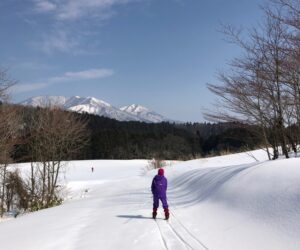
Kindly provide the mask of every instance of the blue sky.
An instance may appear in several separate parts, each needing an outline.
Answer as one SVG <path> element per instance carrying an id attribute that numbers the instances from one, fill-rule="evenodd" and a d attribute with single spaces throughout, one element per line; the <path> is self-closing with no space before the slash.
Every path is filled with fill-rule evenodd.
<path id="1" fill-rule="evenodd" d="M 145 106 L 170 118 L 183 121 L 203 121 L 202 113 L 205 108 L 210 108 L 215 98 L 206 88 L 206 83 L 216 83 L 218 70 L 226 70 L 226 64 L 230 59 L 239 54 L 239 49 L 233 45 L 226 42 L 218 31 L 221 22 L 249 28 L 261 20 L 262 14 L 259 6 L 264 0 L 63 0 L 1 0 L 0 6 L 1 51 L 0 56 L 0 65 L 8 69 L 11 76 L 19 82 L 12 92 L 12 101 L 19 102 L 36 95 L 93 96 L 119 107 L 135 103 Z"/>

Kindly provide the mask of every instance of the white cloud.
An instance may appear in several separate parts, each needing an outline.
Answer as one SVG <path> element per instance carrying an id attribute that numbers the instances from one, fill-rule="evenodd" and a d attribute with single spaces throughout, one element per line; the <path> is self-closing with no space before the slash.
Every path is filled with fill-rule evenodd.
<path id="1" fill-rule="evenodd" d="M 53 84 L 66 82 L 84 80 L 100 79 L 112 76 L 115 72 L 111 69 L 100 68 L 98 69 L 90 69 L 82 71 L 69 72 L 65 72 L 62 76 L 52 77 L 41 83 L 35 83 L 17 84 L 13 86 L 10 90 L 13 94 L 20 93 L 29 92 L 45 88 Z"/>
<path id="2" fill-rule="evenodd" d="M 47 0 L 35 0 L 35 10 L 39 12 L 49 12 L 53 11 L 57 9 L 57 5 L 54 3 Z"/>
<path id="3" fill-rule="evenodd" d="M 42 35 L 37 42 L 33 43 L 34 47 L 48 54 L 52 54 L 54 52 L 59 52 L 68 53 L 76 55 L 81 54 L 90 54 L 90 51 L 95 51 L 95 48 L 91 48 L 89 35 L 82 34 L 84 30 L 87 34 L 96 25 L 101 25 L 103 20 L 107 20 L 116 14 L 115 7 L 141 1 L 147 1 L 145 0 L 31 0 L 33 4 L 33 9 L 36 13 L 49 15 L 49 17 L 55 22 L 49 23 L 50 27 L 40 32 Z M 92 25 L 88 25 L 89 21 L 93 21 Z M 75 26 L 72 24 L 76 22 Z"/>
<path id="4" fill-rule="evenodd" d="M 90 69 L 90 70 L 75 72 L 66 72 L 64 76 L 70 79 L 94 79 L 108 77 L 113 75 L 114 74 L 113 70 L 109 69 Z"/>
<path id="5" fill-rule="evenodd" d="M 64 76 L 61 76 L 50 78 L 50 82 L 63 82 L 70 81 L 87 80 L 105 78 L 111 76 L 115 73 L 114 72 L 112 69 L 99 68 L 101 69 L 91 69 L 83 71 L 71 72 L 67 72 L 62 75 Z"/>
<path id="6" fill-rule="evenodd" d="M 76 30 L 60 27 L 56 27 L 58 28 L 53 28 L 50 32 L 43 34 L 40 40 L 31 43 L 31 45 L 34 49 L 39 50 L 49 55 L 51 55 L 57 52 L 60 53 L 64 53 L 76 55 L 95 55 L 99 53 L 96 46 L 98 42 L 93 40 L 91 41 L 88 39 L 95 35 L 95 34 L 86 30 Z"/>
<path id="7" fill-rule="evenodd" d="M 75 52 L 79 44 L 79 42 L 76 38 L 69 35 L 66 31 L 60 30 L 56 30 L 51 33 L 46 35 L 44 35 L 43 40 L 39 43 L 34 45 L 36 46 L 43 51 L 48 54 L 50 54 L 54 51 L 65 52 Z"/>
<path id="8" fill-rule="evenodd" d="M 49 83 L 31 83 L 33 84 L 27 83 L 29 84 L 17 84 L 13 86 L 10 90 L 11 92 L 15 94 L 17 93 L 21 93 L 34 91 L 40 89 L 47 88 L 45 87 L 49 86 Z"/>
<path id="9" fill-rule="evenodd" d="M 58 19 L 69 19 L 67 20 L 77 19 L 88 14 L 92 14 L 96 11 L 100 14 L 106 10 L 106 11 L 115 4 L 121 1 L 119 0 L 75 0 L 71 1 L 67 1 L 64 5 L 62 5 L 57 14 Z"/>
<path id="10" fill-rule="evenodd" d="M 139 1 L 141 0 L 50 0 L 33 0 L 35 5 L 35 9 L 40 12 L 48 12 L 52 11 L 58 20 L 75 20 L 85 16 L 97 16 L 102 18 L 106 18 L 111 15 L 108 14 L 113 6 L 117 5 L 126 4 L 132 2 Z"/>

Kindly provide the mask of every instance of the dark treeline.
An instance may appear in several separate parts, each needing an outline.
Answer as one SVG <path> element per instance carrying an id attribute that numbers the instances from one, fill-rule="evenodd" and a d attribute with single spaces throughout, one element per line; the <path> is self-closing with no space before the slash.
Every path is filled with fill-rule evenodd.
<path id="1" fill-rule="evenodd" d="M 238 152 L 251 149 L 258 147 L 261 143 L 260 139 L 254 135 L 254 126 L 246 126 L 236 123 L 193 123 L 177 124 L 163 123 L 153 124 L 138 122 L 122 122 L 107 118 L 94 115 L 84 114 L 77 114 L 84 120 L 88 121 L 87 127 L 90 138 L 88 146 L 77 157 L 80 159 L 149 159 L 153 158 L 185 160 L 210 155 L 219 155 L 228 152 Z"/>
<path id="2" fill-rule="evenodd" d="M 261 142 L 260 138 L 255 135 L 255 126 L 246 126 L 239 123 L 189 123 L 179 124 L 163 123 L 123 122 L 107 118 L 94 115 L 73 113 L 79 120 L 86 121 L 86 133 L 89 138 L 88 142 L 80 151 L 68 156 L 65 160 L 88 159 L 148 159 L 155 158 L 164 159 L 185 160 L 227 153 L 239 152 L 256 148 L 260 146 Z M 13 159 L 18 162 L 35 161 L 34 155 L 31 152 L 30 143 L 30 134 L 25 133 L 22 139 L 22 143 L 16 146 L 13 152 Z M 24 121 L 26 124 L 26 114 L 31 117 L 40 109 L 25 107 L 23 112 L 24 116 Z"/>

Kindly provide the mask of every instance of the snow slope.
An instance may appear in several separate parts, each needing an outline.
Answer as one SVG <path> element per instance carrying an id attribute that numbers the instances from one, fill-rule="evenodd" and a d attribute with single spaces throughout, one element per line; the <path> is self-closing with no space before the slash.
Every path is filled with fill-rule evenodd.
<path id="1" fill-rule="evenodd" d="M 69 200 L 61 206 L 33 213 L 0 223 L 0 248 L 8 250 L 49 250 L 138 249 L 183 249 L 248 250 L 296 250 L 300 249 L 300 158 L 274 161 L 266 161 L 266 154 L 261 151 L 255 151 L 247 154 L 243 153 L 239 154 L 182 162 L 166 167 L 165 172 L 169 182 L 168 195 L 171 214 L 169 222 L 164 221 L 161 208 L 157 221 L 151 220 L 151 194 L 149 189 L 152 178 L 157 171 L 146 171 L 148 162 L 144 160 L 118 161 L 80 161 L 70 162 L 65 176 L 61 181 L 67 183 Z M 17 166 L 25 170 L 29 164 L 21 164 Z M 96 168 L 93 174 L 91 167 Z"/>

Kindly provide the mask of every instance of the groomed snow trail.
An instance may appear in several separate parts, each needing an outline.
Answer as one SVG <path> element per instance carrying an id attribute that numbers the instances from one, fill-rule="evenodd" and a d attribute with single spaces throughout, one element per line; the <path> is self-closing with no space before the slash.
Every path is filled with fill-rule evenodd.
<path id="1" fill-rule="evenodd" d="M 179 163 L 165 168 L 165 172 L 169 182 L 168 197 L 171 212 L 169 221 L 164 220 L 163 210 L 160 206 L 157 220 L 151 219 L 152 199 L 150 184 L 156 171 L 146 171 L 147 161 L 143 160 L 123 161 L 77 161 L 69 163 L 68 170 L 63 182 L 67 183 L 68 188 L 66 192 L 69 199 L 61 206 L 32 213 L 0 223 L 0 249 L 11 250 L 100 250 L 138 249 L 147 250 L 159 249 L 176 250 L 187 249 L 202 250 L 300 250 L 300 159 L 281 160 L 274 162 L 265 161 L 265 153 L 260 151 L 250 153 L 225 156 Z M 19 168 L 26 172 L 30 164 L 19 164 Z M 93 174 L 90 167 L 94 167 Z"/>
<path id="2" fill-rule="evenodd" d="M 179 224 L 173 222 L 167 221 L 169 222 L 164 222 L 156 221 L 156 223 L 157 223 L 166 249 L 189 249 L 193 250 L 195 249 L 204 250 L 208 250 L 208 248 L 195 237 L 179 222 Z M 174 216 L 174 213 L 171 214 Z"/>

